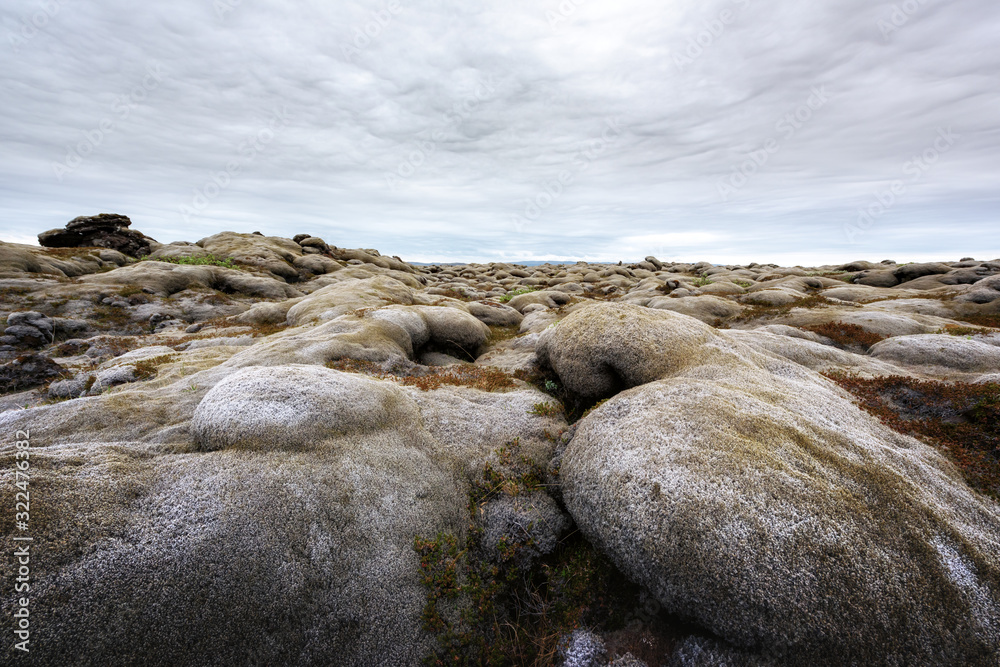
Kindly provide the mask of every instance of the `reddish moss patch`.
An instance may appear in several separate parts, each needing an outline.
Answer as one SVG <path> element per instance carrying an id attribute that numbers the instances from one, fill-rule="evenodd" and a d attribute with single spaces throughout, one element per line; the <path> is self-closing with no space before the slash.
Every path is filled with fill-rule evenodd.
<path id="1" fill-rule="evenodd" d="M 216 328 L 246 328 L 250 330 L 247 333 L 255 337 L 262 337 L 271 335 L 285 330 L 289 327 L 286 322 L 282 322 L 273 324 L 251 324 L 241 323 L 228 318 L 223 317 L 206 320 L 201 322 L 202 329 L 211 327 Z M 200 338 L 207 338 L 218 337 L 214 335 L 204 335 L 186 338 L 183 340 L 192 340 Z"/>
<path id="2" fill-rule="evenodd" d="M 463 386 L 491 392 L 507 390 L 516 387 L 514 377 L 496 368 L 467 365 L 433 368 L 419 375 L 387 372 L 378 363 L 349 359 L 339 359 L 326 363 L 327 367 L 335 370 L 356 373 L 397 381 L 407 386 L 414 386 L 424 391 L 438 389 L 444 386 Z"/>
<path id="3" fill-rule="evenodd" d="M 1000 328 L 1000 313 L 973 313 L 975 314 L 958 315 L 953 318 L 959 321 L 970 323 L 979 327 Z"/>
<path id="4" fill-rule="evenodd" d="M 858 325 L 844 323 L 839 321 L 824 324 L 799 327 L 804 330 L 810 331 L 829 338 L 839 345 L 846 347 L 858 346 L 865 350 L 888 337 L 865 330 L 866 329 Z"/>
<path id="5" fill-rule="evenodd" d="M 1000 383 L 976 384 L 918 380 L 902 376 L 892 376 L 864 379 L 855 375 L 828 373 L 828 377 L 856 396 L 861 407 L 898 432 L 914 436 L 944 452 L 957 466 L 971 487 L 1000 501 Z"/>

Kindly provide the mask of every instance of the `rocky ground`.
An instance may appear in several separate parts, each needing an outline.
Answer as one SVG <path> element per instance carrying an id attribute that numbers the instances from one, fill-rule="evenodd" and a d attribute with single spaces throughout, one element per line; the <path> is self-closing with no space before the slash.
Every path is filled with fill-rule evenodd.
<path id="1" fill-rule="evenodd" d="M 293 239 L 225 232 L 191 243 L 158 244 L 114 218 L 123 234 L 111 239 L 92 217 L 45 234 L 49 245 L 92 243 L 102 247 L 41 247 L 0 243 L 1 384 L 0 504 L 2 617 L 20 610 L 14 537 L 30 535 L 31 665 L 345 665 L 489 664 L 646 665 L 997 665 L 1000 641 L 1000 260 L 906 264 L 861 262 L 813 268 L 670 263 L 540 265 L 486 264 L 419 266 L 369 250 L 345 250 L 303 233 Z M 16 467 L 28 460 L 31 517 L 22 528 L 15 519 Z M 6 665 L 18 654 L 9 636 L 0 650 Z"/>

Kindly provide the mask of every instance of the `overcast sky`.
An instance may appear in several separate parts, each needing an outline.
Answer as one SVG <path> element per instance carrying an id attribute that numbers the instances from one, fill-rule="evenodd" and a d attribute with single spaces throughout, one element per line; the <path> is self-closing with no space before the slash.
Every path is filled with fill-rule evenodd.
<path id="1" fill-rule="evenodd" d="M 811 2 L 748 0 L 542 0 L 390 0 L 287 3 L 274 0 L 174 0 L 168 3 L 72 0 L 5 0 L 1 6 L 0 239 L 24 242 L 77 216 L 108 212 L 128 215 L 137 229 L 161 241 L 194 240 L 224 230 L 291 236 L 308 232 L 340 247 L 367 247 L 415 261 L 579 259 L 629 261 L 653 254 L 663 259 L 818 264 L 851 260 L 1000 258 L 1000 4 L 994 0 L 815 0 Z"/>

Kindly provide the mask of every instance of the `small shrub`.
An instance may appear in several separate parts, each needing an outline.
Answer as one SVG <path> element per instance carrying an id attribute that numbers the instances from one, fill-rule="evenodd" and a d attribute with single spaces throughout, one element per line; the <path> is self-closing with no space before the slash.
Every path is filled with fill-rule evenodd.
<path id="1" fill-rule="evenodd" d="M 28 295 L 30 290 L 25 287 L 5 287 L 0 289 L 0 302 L 11 298 Z"/>
<path id="2" fill-rule="evenodd" d="M 517 439 L 494 451 L 496 465 L 488 464 L 472 486 L 469 502 L 469 524 L 464 541 L 443 532 L 432 538 L 416 537 L 413 546 L 419 557 L 426 598 L 422 616 L 425 629 L 436 637 L 437 647 L 425 660 L 427 665 L 552 666 L 562 664 L 558 654 L 558 641 L 574 630 L 586 626 L 607 634 L 617 653 L 630 652 L 657 658 L 669 653 L 676 640 L 692 631 L 681 622 L 660 612 L 658 606 L 650 613 L 647 594 L 630 582 L 577 531 L 571 531 L 551 553 L 526 567 L 520 555 L 532 544 L 530 537 L 501 539 L 495 551 L 487 553 L 482 542 L 484 532 L 478 508 L 502 496 L 526 493 L 543 488 L 544 470 L 521 452 Z M 656 646 L 655 654 L 643 653 L 643 645 Z"/>
<path id="3" fill-rule="evenodd" d="M 712 280 L 708 277 L 703 275 L 695 279 L 692 283 L 694 287 L 703 287 L 712 284 Z"/>
<path id="4" fill-rule="evenodd" d="M 562 406 L 553 403 L 543 402 L 535 403 L 532 409 L 527 412 L 530 414 L 540 416 L 554 416 L 560 414 L 563 410 Z"/>

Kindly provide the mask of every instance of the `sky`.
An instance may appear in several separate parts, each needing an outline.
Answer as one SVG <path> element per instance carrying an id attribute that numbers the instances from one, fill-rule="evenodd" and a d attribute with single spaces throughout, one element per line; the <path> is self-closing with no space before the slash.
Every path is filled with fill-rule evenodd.
<path id="1" fill-rule="evenodd" d="M 815 0 L 808 2 L 749 0 L 478 0 L 380 0 L 352 1 L 188 0 L 142 4 L 120 0 L 5 0 L 0 11 L 0 240 L 28 243 L 77 216 L 104 212 L 128 215 L 136 229 L 162 242 L 193 241 L 224 230 L 286 236 L 307 232 L 340 247 L 374 248 L 410 261 L 637 260 L 651 254 L 663 260 L 816 265 L 850 261 L 994 259 L 1000 255 L 1000 4 L 993 0 Z"/>

